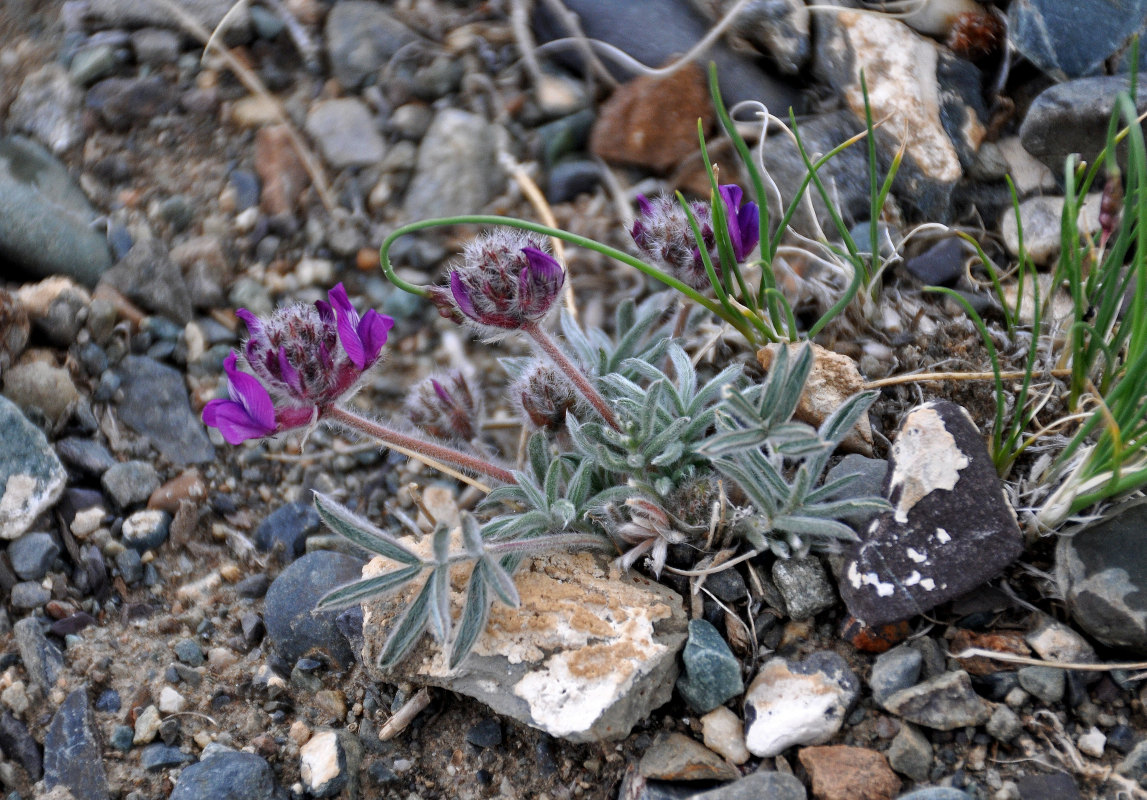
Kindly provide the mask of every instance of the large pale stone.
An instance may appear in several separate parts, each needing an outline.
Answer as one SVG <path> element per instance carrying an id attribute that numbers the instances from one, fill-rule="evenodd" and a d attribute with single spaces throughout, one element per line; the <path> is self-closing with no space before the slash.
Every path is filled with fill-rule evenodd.
<path id="1" fill-rule="evenodd" d="M 517 610 L 495 602 L 488 624 L 469 657 L 452 673 L 442 651 L 428 636 L 394 672 L 384 674 L 374 667 L 394 621 L 420 587 L 419 581 L 398 595 L 364 604 L 364 660 L 376 679 L 438 686 L 476 698 L 500 713 L 575 743 L 624 738 L 634 725 L 670 698 L 677 673 L 677 655 L 686 638 L 687 620 L 677 593 L 635 574 L 621 574 L 603 558 L 588 554 L 559 553 L 534 560 L 514 575 L 522 604 Z M 457 617 L 462 607 L 468 568 L 460 565 L 453 574 L 452 613 Z M 362 570 L 365 578 L 394 568 L 396 564 L 377 557 Z"/>

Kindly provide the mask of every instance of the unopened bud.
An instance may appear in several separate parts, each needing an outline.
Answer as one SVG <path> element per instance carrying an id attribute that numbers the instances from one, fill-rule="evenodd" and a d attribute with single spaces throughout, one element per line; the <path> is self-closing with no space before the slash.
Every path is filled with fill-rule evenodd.
<path id="1" fill-rule="evenodd" d="M 446 375 L 429 377 L 414 386 L 408 395 L 405 406 L 408 417 L 415 426 L 438 438 L 455 441 L 468 442 L 475 438 L 479 429 L 481 413 L 480 405 L 461 372 L 456 371 Z"/>

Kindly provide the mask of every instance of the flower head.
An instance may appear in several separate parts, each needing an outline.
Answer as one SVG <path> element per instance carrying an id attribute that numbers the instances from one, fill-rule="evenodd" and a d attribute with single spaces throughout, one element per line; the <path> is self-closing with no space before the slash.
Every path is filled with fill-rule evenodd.
<path id="1" fill-rule="evenodd" d="M 481 414 L 480 405 L 462 373 L 456 370 L 448 375 L 425 378 L 408 393 L 406 404 L 407 415 L 415 426 L 441 439 L 469 442 L 477 435 Z"/>
<path id="2" fill-rule="evenodd" d="M 543 241 L 520 231 L 497 231 L 469 242 L 464 249 L 463 263 L 450 273 L 450 293 L 457 311 L 482 332 L 496 334 L 503 331 L 519 330 L 543 320 L 553 306 L 564 283 L 564 271 L 558 261 L 542 249 Z"/>
<path id="3" fill-rule="evenodd" d="M 371 310 L 360 318 L 351 305 L 341 283 L 328 292 L 329 301 L 318 301 L 312 306 L 297 304 L 278 309 L 269 319 L 261 319 L 245 308 L 235 312 L 246 323 L 249 336 L 243 348 L 244 358 L 254 375 L 239 371 L 234 352 L 225 361 L 229 398 L 213 400 L 205 405 L 202 416 L 206 425 L 218 428 L 230 445 L 308 424 L 355 386 L 364 371 L 375 364 L 394 320 Z"/>
<path id="4" fill-rule="evenodd" d="M 759 209 L 756 203 L 750 202 L 742 205 L 743 192 L 741 188 L 733 184 L 719 186 L 719 193 L 726 207 L 727 226 L 736 259 L 741 263 L 759 242 Z"/>
<path id="5" fill-rule="evenodd" d="M 538 361 L 523 373 L 510 390 L 511 397 L 521 409 L 523 415 L 534 427 L 552 432 L 560 431 L 565 425 L 567 411 L 575 410 L 583 403 L 572 384 L 557 370 L 544 362 Z"/>

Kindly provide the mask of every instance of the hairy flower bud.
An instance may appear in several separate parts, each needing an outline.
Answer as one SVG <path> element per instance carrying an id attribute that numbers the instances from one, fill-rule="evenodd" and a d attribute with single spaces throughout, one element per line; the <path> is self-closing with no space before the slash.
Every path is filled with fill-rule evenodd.
<path id="1" fill-rule="evenodd" d="M 572 385 L 561 373 L 549 365 L 539 361 L 524 372 L 511 388 L 510 395 L 519 406 L 525 419 L 536 428 L 555 432 L 565 427 L 566 411 L 577 409 L 581 399 Z"/>
<path id="2" fill-rule="evenodd" d="M 651 200 L 639 194 L 637 198 L 639 213 L 630 230 L 631 235 L 639 249 L 648 256 L 666 266 L 674 276 L 691 287 L 699 290 L 708 288 L 709 284 L 700 250 L 697 245 L 687 214 L 674 197 L 662 195 Z M 706 250 L 714 262 L 718 259 L 710 209 L 707 205 L 694 200 L 689 204 L 699 225 Z"/>
<path id="3" fill-rule="evenodd" d="M 542 321 L 554 305 L 564 282 L 564 272 L 560 264 L 543 249 L 545 241 L 524 232 L 506 229 L 493 232 L 471 241 L 464 247 L 463 262 L 450 273 L 450 292 L 458 312 L 484 334 L 492 335 L 511 330 L 519 330 Z"/>
<path id="4" fill-rule="evenodd" d="M 414 386 L 409 393 L 405 405 L 407 416 L 415 426 L 438 438 L 455 441 L 468 442 L 477 437 L 481 415 L 480 403 L 461 372 L 455 371 L 447 375 L 428 377 Z"/>

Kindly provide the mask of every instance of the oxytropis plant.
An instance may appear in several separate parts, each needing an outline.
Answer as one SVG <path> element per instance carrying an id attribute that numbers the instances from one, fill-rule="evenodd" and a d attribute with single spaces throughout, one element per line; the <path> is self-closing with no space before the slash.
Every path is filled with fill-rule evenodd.
<path id="1" fill-rule="evenodd" d="M 887 503 L 876 497 L 847 497 L 852 477 L 822 484 L 827 460 L 875 399 L 875 391 L 855 395 L 817 429 L 792 419 L 814 359 L 807 344 L 792 355 L 783 347 L 764 383 L 750 386 L 738 361 L 722 369 L 700 369 L 680 337 L 693 317 L 688 306 L 675 316 L 661 295 L 617 308 L 612 337 L 597 329 L 583 329 L 569 312 L 561 313 L 559 338 L 548 328 L 566 285 L 566 269 L 547 249 L 549 235 L 593 249 L 656 278 L 757 343 L 798 336 L 793 313 L 756 252 L 766 222 L 761 206 L 712 173 L 709 202 L 637 197 L 638 214 L 630 230 L 639 257 L 597 242 L 523 220 L 478 216 L 421 221 L 395 231 L 381 246 L 382 269 L 394 284 L 431 302 L 443 317 L 467 326 L 488 343 L 516 336 L 531 346 L 533 356 L 505 358 L 507 406 L 519 410 L 526 443 L 521 453 L 500 453 L 484 433 L 482 410 L 486 393 L 459 373 L 430 376 L 410 390 L 401 427 L 359 415 L 346 402 L 378 360 L 393 322 L 375 311 L 357 314 L 340 283 L 323 303 L 283 308 L 265 321 L 241 309 L 249 336 L 241 354 L 251 373 L 240 371 L 236 354 L 226 360 L 229 399 L 213 400 L 203 417 L 233 444 L 323 423 L 365 435 L 471 483 L 487 493 L 473 514 L 464 514 L 460 541 L 441 526 L 424 546 L 405 540 L 319 494 L 315 506 L 331 529 L 393 563 L 393 569 L 330 592 L 319 605 L 340 607 L 415 585 L 383 648 L 379 664 L 386 670 L 405 658 L 427 629 L 445 647 L 452 668 L 465 659 L 484 628 L 493 599 L 517 605 L 513 574 L 528 558 L 555 549 L 595 549 L 612 554 L 625 570 L 643 563 L 658 578 L 666 570 L 686 573 L 711 552 L 729 547 L 745 551 L 726 565 L 770 551 L 784 558 L 855 536 L 842 520 Z M 473 222 L 493 229 L 465 246 L 461 260 L 440 285 L 416 286 L 396 277 L 387 254 L 395 239 L 419 229 Z M 451 614 L 451 580 L 463 564 L 470 565 L 465 601 L 457 619 Z M 759 270 L 758 285 L 748 287 L 747 267 Z"/>

